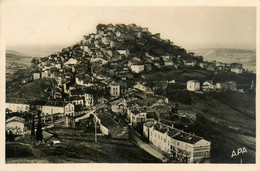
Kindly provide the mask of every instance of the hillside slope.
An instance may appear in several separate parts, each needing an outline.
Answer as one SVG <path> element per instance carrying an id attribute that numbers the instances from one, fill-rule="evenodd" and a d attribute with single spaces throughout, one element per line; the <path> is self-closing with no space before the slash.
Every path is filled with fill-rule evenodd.
<path id="1" fill-rule="evenodd" d="M 176 125 L 179 129 L 183 129 L 184 131 L 194 133 L 203 137 L 211 142 L 211 163 L 239 163 L 241 158 L 231 158 L 232 152 L 238 148 L 244 147 L 247 149 L 247 153 L 243 154 L 241 157 L 245 163 L 254 163 L 256 154 L 255 152 L 256 148 L 256 124 L 255 119 L 256 115 L 255 110 L 255 96 L 247 94 L 243 94 L 236 92 L 218 92 L 203 94 L 199 94 L 191 92 L 187 92 L 186 95 L 190 96 L 192 103 L 189 105 L 180 103 L 179 98 L 172 102 L 179 104 L 179 108 L 186 111 L 190 111 L 192 113 L 196 113 L 196 120 L 193 124 L 186 127 L 182 125 Z M 168 116 L 160 116 L 166 118 Z"/>
<path id="2" fill-rule="evenodd" d="M 238 57 L 244 68 L 255 71 L 256 57 L 255 51 L 248 50 L 228 49 L 206 49 L 194 50 L 195 53 L 188 53 L 185 49 L 174 44 L 169 40 L 164 40 L 160 38 L 160 34 L 152 34 L 146 29 L 132 25 L 103 25 L 101 24 L 97 26 L 97 33 L 84 36 L 83 40 L 71 47 L 63 48 L 60 52 L 41 58 L 35 66 L 13 74 L 7 80 L 7 97 L 22 98 L 40 98 L 50 101 L 52 89 L 55 87 L 54 79 L 58 80 L 57 74 L 68 79 L 71 83 L 75 83 L 76 78 L 81 79 L 89 83 L 94 83 L 93 87 L 97 87 L 101 89 L 100 96 L 92 91 L 93 94 L 102 98 L 110 88 L 111 82 L 116 82 L 120 84 L 120 89 L 127 91 L 139 82 L 144 84 L 148 88 L 156 95 L 167 97 L 171 104 L 168 105 L 164 104 L 160 108 L 156 109 L 160 113 L 160 117 L 165 114 L 165 119 L 169 118 L 169 112 L 165 112 L 164 109 L 169 109 L 177 103 L 184 109 L 195 114 L 197 118 L 196 122 L 189 127 L 186 125 L 181 125 L 183 128 L 176 127 L 203 137 L 211 142 L 211 156 L 212 162 L 219 163 L 239 163 L 239 160 L 230 158 L 233 150 L 242 147 L 246 147 L 248 152 L 245 156 L 244 162 L 251 163 L 255 163 L 255 153 L 256 119 L 254 88 L 250 84 L 256 82 L 256 74 L 248 72 L 237 74 L 230 70 L 226 71 L 215 72 L 217 69 L 210 70 L 199 65 L 204 60 L 209 61 L 214 60 L 227 63 L 236 62 Z M 214 84 L 229 81 L 235 81 L 239 89 L 244 88 L 244 93 L 227 91 L 219 92 L 188 92 L 186 86 L 187 80 L 199 80 L 201 86 L 204 81 L 208 80 L 212 80 Z M 24 78 L 32 78 L 33 72 L 42 70 L 42 68 L 50 68 L 54 68 L 52 77 L 36 80 L 31 80 L 26 83 L 22 83 Z M 78 61 L 73 64 L 73 72 L 71 66 L 64 67 L 64 63 L 71 61 Z M 175 83 L 167 88 L 167 82 L 174 80 Z M 133 66 L 140 68 L 141 72 L 132 69 Z M 59 70 L 57 65 L 60 65 Z"/>

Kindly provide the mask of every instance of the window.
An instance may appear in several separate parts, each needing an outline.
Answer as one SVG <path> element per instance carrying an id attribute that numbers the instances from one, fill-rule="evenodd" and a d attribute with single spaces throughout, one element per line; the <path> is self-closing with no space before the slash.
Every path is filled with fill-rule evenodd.
<path id="1" fill-rule="evenodd" d="M 207 155 L 205 152 L 194 152 L 193 155 L 193 157 L 203 157 Z"/>

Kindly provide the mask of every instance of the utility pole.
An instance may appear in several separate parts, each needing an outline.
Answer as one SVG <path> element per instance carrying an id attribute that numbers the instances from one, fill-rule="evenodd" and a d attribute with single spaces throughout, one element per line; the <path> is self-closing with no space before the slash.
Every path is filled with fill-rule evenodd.
<path id="1" fill-rule="evenodd" d="M 44 124 L 46 124 L 46 113 L 43 113 Z"/>
<path id="2" fill-rule="evenodd" d="M 53 111 L 53 107 L 51 107 L 51 114 L 52 124 L 54 124 L 54 120 Z"/>
<path id="3" fill-rule="evenodd" d="M 95 142 L 97 142 L 97 133 L 96 126 L 97 126 L 96 123 L 96 119 L 94 115 L 95 128 Z"/>

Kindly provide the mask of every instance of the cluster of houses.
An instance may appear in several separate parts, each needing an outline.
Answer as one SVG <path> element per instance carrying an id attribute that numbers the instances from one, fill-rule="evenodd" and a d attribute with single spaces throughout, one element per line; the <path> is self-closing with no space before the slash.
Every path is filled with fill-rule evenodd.
<path id="1" fill-rule="evenodd" d="M 86 119 L 93 115 L 96 121 L 101 132 L 102 133 L 109 136 L 113 138 L 128 138 L 128 132 L 127 127 L 123 126 L 113 119 L 113 116 L 109 110 L 110 109 L 109 105 L 106 99 L 101 103 L 96 105 L 94 109 L 89 109 L 85 108 L 80 110 L 76 108 L 80 107 L 71 103 L 67 103 L 66 105 L 55 105 L 51 106 L 47 105 L 39 106 L 39 108 L 42 112 L 41 118 L 43 123 L 46 123 L 49 118 L 52 119 L 53 124 L 53 116 L 59 116 L 65 118 L 65 127 L 75 127 L 78 123 L 82 122 Z M 26 130 L 25 123 L 25 119 L 16 116 L 6 120 L 6 131 L 12 131 L 13 134 L 19 135 L 23 134 Z M 6 108 L 13 112 L 28 112 L 29 108 L 29 104 L 6 103 Z"/>
<path id="2" fill-rule="evenodd" d="M 188 67 L 193 67 L 197 65 L 198 66 L 201 68 L 211 71 L 220 72 L 232 72 L 237 74 L 241 74 L 246 71 L 243 69 L 242 64 L 238 63 L 234 63 L 228 64 L 230 63 L 216 62 L 215 60 L 210 62 L 206 61 L 202 61 L 198 62 L 194 60 L 187 60 L 189 61 L 184 61 L 184 65 Z"/>
<path id="3" fill-rule="evenodd" d="M 174 66 L 172 55 L 153 56 L 146 52 L 142 57 L 136 57 L 132 56 L 130 61 L 128 57 L 132 55 L 128 48 L 123 45 L 124 39 L 135 39 L 141 41 L 141 38 L 145 35 L 149 35 L 155 39 L 162 41 L 159 34 L 152 35 L 147 28 L 143 28 L 135 25 L 136 24 L 124 25 L 119 24 L 115 25 L 103 25 L 101 24 L 97 26 L 97 32 L 84 37 L 84 39 L 78 44 L 72 47 L 65 48 L 60 52 L 41 58 L 37 64 L 37 71 L 33 73 L 32 78 L 35 80 L 45 78 L 55 79 L 57 83 L 56 87 L 52 89 L 52 99 L 63 100 L 65 95 L 67 97 L 66 101 L 75 105 L 74 110 L 84 110 L 93 106 L 95 102 L 93 91 L 105 91 L 108 89 L 112 97 L 119 97 L 127 86 L 123 81 L 129 78 L 133 78 L 133 74 L 142 72 L 146 70 L 152 70 L 152 66 L 161 67 L 162 62 L 166 66 Z M 121 83 L 115 83 L 112 77 L 115 75 L 121 78 Z M 104 67 L 105 65 L 109 65 L 109 67 Z M 72 114 L 71 110 L 69 113 Z"/>
<path id="4" fill-rule="evenodd" d="M 72 47 L 65 48 L 60 52 L 41 58 L 37 64 L 38 71 L 34 72 L 32 76 L 34 80 L 44 78 L 50 78 L 55 79 L 57 83 L 57 87 L 53 88 L 52 93 L 52 99 L 60 99 L 64 98 L 64 93 L 71 96 L 70 90 L 79 90 L 87 88 L 103 91 L 109 89 L 112 97 L 119 97 L 127 86 L 123 82 L 128 79 L 132 79 L 134 75 L 146 71 L 150 71 L 156 68 L 168 67 L 177 68 L 181 65 L 192 67 L 199 65 L 200 67 L 210 69 L 212 65 L 215 71 L 223 67 L 223 71 L 229 71 L 239 73 L 243 72 L 242 64 L 232 63 L 234 64 L 225 64 L 217 62 L 203 62 L 203 57 L 199 56 L 195 56 L 193 52 L 187 53 L 185 50 L 177 55 L 169 54 L 165 54 L 157 56 L 153 55 L 148 52 L 135 56 L 134 52 L 130 51 L 129 47 L 124 44 L 124 40 L 134 40 L 137 42 L 142 44 L 143 37 L 148 36 L 159 41 L 167 42 L 177 49 L 181 52 L 182 48 L 178 47 L 171 42 L 160 38 L 160 34 L 153 34 L 146 28 L 139 27 L 134 24 L 126 25 L 122 24 L 112 25 L 99 24 L 97 27 L 97 32 L 84 37 L 82 41 Z M 77 97 L 73 96 L 73 101 L 77 103 L 80 99 L 88 100 L 82 96 L 93 96 L 93 94 L 89 94 L 87 95 L 83 93 Z M 114 83 L 113 77 L 121 78 L 121 83 Z M 88 106 L 91 106 L 91 99 L 83 102 Z M 224 90 L 226 87 L 224 82 L 223 84 Z M 188 60 L 183 58 L 189 56 Z"/>
<path id="5" fill-rule="evenodd" d="M 135 40 L 140 45 L 144 45 L 142 37 L 148 35 L 151 37 L 160 41 L 168 41 L 160 39 L 160 34 L 151 34 L 148 29 L 137 26 L 134 24 L 127 25 L 121 24 L 114 25 L 110 24 L 106 25 L 101 24 L 97 26 L 97 34 L 93 33 L 87 36 L 84 36 L 84 39 L 80 43 L 82 49 L 86 55 L 91 57 L 91 61 L 95 61 L 97 65 L 104 65 L 109 62 L 111 66 L 114 66 L 115 72 L 122 74 L 131 72 L 134 73 L 140 73 L 144 71 L 148 71 L 152 69 L 152 66 L 159 68 L 163 66 L 174 66 L 173 60 L 173 56 L 169 55 L 153 56 L 147 52 L 147 53 L 137 56 L 131 53 L 129 48 L 123 44 L 125 40 Z M 131 57 L 131 59 L 128 58 Z"/>
<path id="6" fill-rule="evenodd" d="M 193 163 L 199 162 L 204 159 L 210 158 L 210 147 L 211 143 L 203 138 L 190 133 L 185 132 L 177 129 L 172 126 L 169 126 L 160 122 L 160 115 L 164 114 L 168 115 L 170 108 L 168 104 L 168 99 L 165 97 L 153 94 L 150 89 L 141 83 L 137 83 L 123 96 L 122 101 L 123 102 L 118 105 L 122 108 L 126 115 L 130 125 L 137 130 L 142 131 L 144 136 L 156 147 L 168 155 L 176 157 L 180 162 L 184 162 Z"/>
<path id="7" fill-rule="evenodd" d="M 54 79 L 57 83 L 52 90 L 52 98 L 61 102 L 39 106 L 42 112 L 42 119 L 44 123 L 55 115 L 65 117 L 65 127 L 75 127 L 86 123 L 89 125 L 96 123 L 102 134 L 110 136 L 113 138 L 128 138 L 128 132 L 127 127 L 120 124 L 111 110 L 110 100 L 122 97 L 122 100 L 119 106 L 125 115 L 127 120 L 131 126 L 137 129 L 141 128 L 144 136 L 155 146 L 165 153 L 173 155 L 184 162 L 193 163 L 199 162 L 203 159 L 210 157 L 210 142 L 196 135 L 179 130 L 171 126 L 166 125 L 160 122 L 160 115 L 168 115 L 170 108 L 168 98 L 155 93 L 156 90 L 165 90 L 167 86 L 176 84 L 175 80 L 161 81 L 154 81 L 152 87 L 147 86 L 144 82 L 139 82 L 134 80 L 134 76 L 139 74 L 142 76 L 143 72 L 166 67 L 173 68 L 184 67 L 193 67 L 197 66 L 212 71 L 216 71 L 233 72 L 238 74 L 245 72 L 241 64 L 236 63 L 230 64 L 226 64 L 218 62 L 203 62 L 203 56 L 195 56 L 193 52 L 188 53 L 182 48 L 175 45 L 171 41 L 161 39 L 159 34 L 151 34 L 148 29 L 137 26 L 134 24 L 127 25 L 121 24 L 114 25 L 110 24 L 106 25 L 100 24 L 97 27 L 97 32 L 84 36 L 83 40 L 72 47 L 62 49 L 62 51 L 40 59 L 37 65 L 37 71 L 32 74 L 32 80 L 45 79 Z M 139 55 L 133 53 L 129 47 L 124 45 L 125 40 L 135 40 L 138 45 L 142 46 L 146 43 L 142 38 L 148 36 L 154 40 L 163 42 L 177 49 L 178 54 L 168 54 L 156 55 L 146 52 Z M 186 90 L 196 92 L 201 91 L 205 92 L 223 90 L 237 91 L 237 84 L 235 81 L 219 82 L 214 84 L 211 80 L 201 83 L 196 80 L 189 80 L 186 84 Z M 21 134 L 24 130 L 24 120 L 16 117 L 6 121 L 6 128 L 17 134 Z M 6 103 L 6 107 L 13 112 L 26 112 L 30 109 L 28 104 L 10 103 Z M 129 87 L 126 82 L 129 78 L 135 81 L 133 86 Z M 104 98 L 107 91 L 109 97 Z M 53 137 L 46 133 L 46 137 Z M 185 112 L 179 113 L 184 116 Z M 24 83 L 28 82 L 24 79 Z"/>
<path id="8" fill-rule="evenodd" d="M 188 86 L 186 87 L 188 91 L 193 91 L 195 92 L 200 91 L 202 90 L 203 92 L 216 91 L 223 91 L 221 90 L 228 91 L 226 90 L 233 91 L 237 91 L 237 83 L 234 81 L 229 81 L 222 83 L 223 82 L 219 82 L 215 84 L 214 84 L 212 80 L 206 81 L 202 83 L 202 86 L 198 80 L 189 80 L 186 85 Z M 241 92 L 243 92 L 243 89 L 239 90 Z"/>
<path id="9" fill-rule="evenodd" d="M 164 97 L 165 96 L 154 95 L 154 93 L 146 87 L 140 83 L 137 83 L 137 84 L 132 87 L 134 88 L 129 89 L 129 91 L 124 95 L 121 106 L 123 110 L 126 114 L 126 116 L 129 122 L 129 124 L 135 128 L 140 127 L 144 121 L 151 119 L 158 119 L 158 117 L 162 111 L 156 109 L 160 106 L 161 108 L 167 104 L 168 104 L 168 98 Z"/>

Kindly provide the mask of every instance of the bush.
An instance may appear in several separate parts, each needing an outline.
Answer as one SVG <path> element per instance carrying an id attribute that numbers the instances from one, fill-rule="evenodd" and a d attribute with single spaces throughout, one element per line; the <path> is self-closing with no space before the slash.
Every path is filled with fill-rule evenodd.
<path id="1" fill-rule="evenodd" d="M 184 91 L 167 91 L 166 94 L 167 97 L 170 101 L 181 102 L 181 103 L 191 105 L 192 101 L 191 97 L 189 93 L 190 92 Z"/>
<path id="2" fill-rule="evenodd" d="M 250 85 L 252 80 L 256 81 L 256 74 L 252 73 L 248 73 L 238 74 L 231 72 L 221 72 L 217 73 L 213 78 L 213 81 L 216 82 L 222 82 L 231 81 L 235 81 L 239 84 L 248 84 L 249 87 Z"/>
<path id="3" fill-rule="evenodd" d="M 32 151 L 27 147 L 23 145 L 17 144 L 6 144 L 6 158 L 17 157 L 29 157 L 33 156 Z"/>

